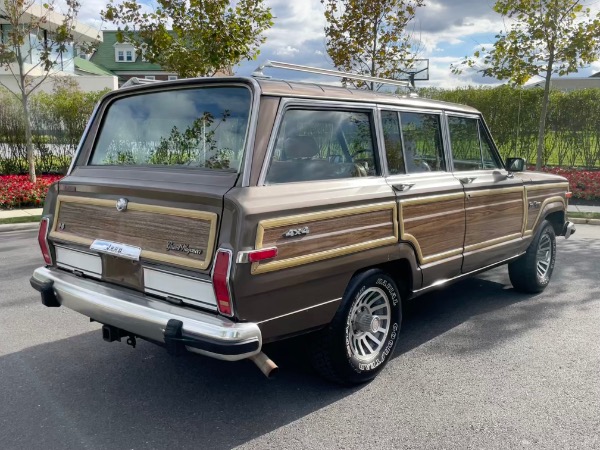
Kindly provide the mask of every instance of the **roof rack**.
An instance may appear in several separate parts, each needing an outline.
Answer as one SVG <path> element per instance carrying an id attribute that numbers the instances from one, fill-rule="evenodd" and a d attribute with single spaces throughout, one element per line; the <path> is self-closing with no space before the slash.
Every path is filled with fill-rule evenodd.
<path id="1" fill-rule="evenodd" d="M 268 60 L 254 71 L 252 75 L 253 77 L 262 78 L 271 78 L 264 75 L 263 70 L 266 68 L 274 68 L 330 76 L 347 79 L 368 82 L 405 87 L 412 89 L 413 87 L 410 82 L 406 81 L 389 79 L 358 74 L 347 72 L 343 72 L 335 70 L 324 69 L 289 63 L 273 61 Z"/>
<path id="2" fill-rule="evenodd" d="M 122 85 L 121 84 L 120 88 L 123 88 L 132 86 L 149 84 L 161 82 L 163 80 L 154 80 L 142 78 L 133 77 L 128 80 Z"/>

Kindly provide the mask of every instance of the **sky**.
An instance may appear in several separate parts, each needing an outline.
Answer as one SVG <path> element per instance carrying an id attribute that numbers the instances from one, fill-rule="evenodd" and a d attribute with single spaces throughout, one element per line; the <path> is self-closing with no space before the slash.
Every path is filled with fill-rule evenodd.
<path id="1" fill-rule="evenodd" d="M 457 75 L 451 74 L 450 65 L 459 61 L 482 46 L 493 42 L 496 34 L 505 29 L 502 19 L 492 8 L 495 1 L 485 0 L 426 0 L 426 6 L 418 9 L 415 20 L 411 25 L 414 35 L 420 42 L 419 58 L 429 58 L 430 80 L 417 82 L 417 87 L 431 86 L 443 88 L 472 85 L 498 84 L 497 80 L 482 77 L 476 73 L 464 73 Z M 234 69 L 236 74 L 247 76 L 263 61 L 270 60 L 281 61 L 332 69 L 332 64 L 326 50 L 324 7 L 319 0 L 265 0 L 275 16 L 273 27 L 265 33 L 267 39 L 260 49 L 261 53 L 256 61 L 244 62 Z M 99 11 L 106 5 L 107 0 L 83 0 L 78 20 L 98 29 L 114 29 L 114 25 L 101 23 Z M 591 67 L 582 70 L 574 76 L 587 76 L 600 71 L 600 61 L 596 61 Z M 591 6 L 596 11 L 600 10 L 600 0 L 591 0 Z M 291 76 L 280 71 L 268 72 L 276 77 Z M 305 75 L 292 75 L 291 78 L 313 80 Z M 140 0 L 148 4 L 152 0 Z"/>

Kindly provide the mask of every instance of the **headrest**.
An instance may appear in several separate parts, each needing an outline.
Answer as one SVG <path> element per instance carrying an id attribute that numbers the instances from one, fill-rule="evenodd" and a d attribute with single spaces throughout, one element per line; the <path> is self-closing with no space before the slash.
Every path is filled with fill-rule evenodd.
<path id="1" fill-rule="evenodd" d="M 292 136 L 294 137 L 287 138 L 284 143 L 284 153 L 287 160 L 293 159 L 311 158 L 319 153 L 319 149 L 316 142 L 312 136 Z"/>

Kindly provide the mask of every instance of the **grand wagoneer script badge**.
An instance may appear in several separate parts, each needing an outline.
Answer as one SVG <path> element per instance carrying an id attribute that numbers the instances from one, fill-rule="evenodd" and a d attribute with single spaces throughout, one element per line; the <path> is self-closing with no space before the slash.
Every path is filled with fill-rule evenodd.
<path id="1" fill-rule="evenodd" d="M 166 250 L 169 251 L 180 252 L 185 253 L 188 255 L 192 254 L 195 255 L 202 255 L 204 251 L 201 249 L 191 247 L 189 244 L 178 244 L 172 241 L 168 241 Z"/>

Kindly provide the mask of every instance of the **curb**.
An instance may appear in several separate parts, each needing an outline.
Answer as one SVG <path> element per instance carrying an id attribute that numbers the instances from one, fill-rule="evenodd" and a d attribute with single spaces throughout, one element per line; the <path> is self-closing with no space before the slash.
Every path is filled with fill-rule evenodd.
<path id="1" fill-rule="evenodd" d="M 38 229 L 39 225 L 39 222 L 29 222 L 31 223 L 9 224 L 0 225 L 0 233 L 5 232 L 17 231 L 30 230 L 34 230 Z"/>
<path id="2" fill-rule="evenodd" d="M 593 219 L 575 218 L 569 218 L 567 219 L 575 224 L 581 224 L 596 225 L 600 225 L 600 219 Z"/>

